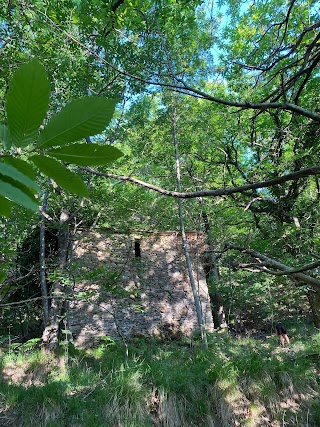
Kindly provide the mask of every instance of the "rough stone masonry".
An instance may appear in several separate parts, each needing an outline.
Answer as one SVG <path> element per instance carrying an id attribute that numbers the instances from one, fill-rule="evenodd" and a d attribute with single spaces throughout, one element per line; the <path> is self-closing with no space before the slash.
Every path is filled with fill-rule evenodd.
<path id="1" fill-rule="evenodd" d="M 129 234 L 106 231 L 92 231 L 84 230 L 78 234 L 74 244 L 72 268 L 75 279 L 73 292 L 74 298 L 70 303 L 68 316 L 70 329 L 76 345 L 82 347 L 92 345 L 99 337 L 126 338 L 137 337 L 178 338 L 191 335 L 198 330 L 196 313 L 192 291 L 187 272 L 180 233 L 173 232 Z M 203 236 L 191 231 L 187 236 L 193 268 L 207 331 L 213 331 L 213 323 L 207 286 L 201 261 L 204 248 Z"/>

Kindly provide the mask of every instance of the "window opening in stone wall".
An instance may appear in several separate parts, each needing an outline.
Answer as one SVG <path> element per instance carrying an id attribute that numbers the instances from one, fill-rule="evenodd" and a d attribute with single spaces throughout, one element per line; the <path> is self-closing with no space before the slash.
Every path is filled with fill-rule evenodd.
<path id="1" fill-rule="evenodd" d="M 137 240 L 136 239 L 134 247 L 135 251 L 135 257 L 141 257 L 141 251 L 140 242 L 141 241 Z"/>

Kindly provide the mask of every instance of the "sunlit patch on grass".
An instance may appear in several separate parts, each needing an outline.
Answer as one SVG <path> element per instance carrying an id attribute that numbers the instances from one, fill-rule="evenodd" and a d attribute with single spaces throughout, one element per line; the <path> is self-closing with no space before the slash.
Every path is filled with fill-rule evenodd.
<path id="1" fill-rule="evenodd" d="M 285 425 L 295 427 L 318 427 L 319 423 L 319 363 L 315 355 L 319 337 L 297 340 L 289 349 L 280 348 L 277 341 L 262 341 L 249 338 L 235 340 L 225 335 L 219 335 L 217 339 L 210 337 L 209 349 L 182 346 L 176 343 L 157 345 L 139 341 L 128 347 L 130 357 L 126 357 L 126 350 L 121 344 L 93 349 L 89 351 L 63 352 L 60 356 L 38 352 L 4 355 L 2 362 L 2 380 L 0 384 L 0 396 L 1 404 L 0 421 L 8 419 L 8 426 L 30 427 L 36 425 L 47 427 L 59 427 L 64 425 L 80 427 L 114 426 L 135 427 L 220 427 L 240 426 L 281 427 Z"/>

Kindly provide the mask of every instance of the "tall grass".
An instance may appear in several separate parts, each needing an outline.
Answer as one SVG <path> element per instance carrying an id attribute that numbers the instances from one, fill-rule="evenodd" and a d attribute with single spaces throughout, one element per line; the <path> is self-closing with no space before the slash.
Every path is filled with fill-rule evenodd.
<path id="1" fill-rule="evenodd" d="M 44 354 L 39 350 L 20 347 L 19 352 L 4 353 L 1 362 L 0 402 L 0 426 L 21 427 L 177 427 L 284 426 L 299 426 L 318 427 L 320 423 L 320 401 L 319 397 L 320 379 L 320 333 L 314 333 L 310 336 L 297 334 L 290 349 L 279 348 L 276 338 L 270 337 L 264 341 L 251 339 L 236 340 L 226 335 L 213 334 L 209 340 L 209 349 L 205 351 L 199 346 L 181 342 L 167 344 L 141 341 L 129 344 L 129 358 L 120 343 L 110 346 L 105 345 L 90 351 L 63 350 L 60 355 Z"/>

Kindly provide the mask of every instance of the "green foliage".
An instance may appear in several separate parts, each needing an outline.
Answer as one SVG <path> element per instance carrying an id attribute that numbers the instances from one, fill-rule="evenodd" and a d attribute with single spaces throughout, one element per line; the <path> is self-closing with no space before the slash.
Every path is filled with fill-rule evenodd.
<path id="1" fill-rule="evenodd" d="M 41 343 L 41 338 L 34 338 L 27 341 L 21 345 L 19 347 L 19 352 L 26 353 L 35 352 L 40 349 Z"/>
<path id="2" fill-rule="evenodd" d="M 37 210 L 38 206 L 32 193 L 31 194 L 25 186 L 20 186 L 15 180 L 9 181 L 4 177 L 0 175 L 0 194 L 7 199 L 28 209 L 35 211 Z M 7 201 L 4 206 L 4 211 L 0 212 L 8 217 L 8 207 L 9 205 Z M 10 212 L 11 210 L 11 204 L 10 206 Z M 2 210 L 2 204 L 1 207 Z"/>
<path id="3" fill-rule="evenodd" d="M 99 97 L 84 97 L 84 98 L 72 101 L 64 107 L 56 114 L 51 118 L 40 135 L 37 142 L 36 147 L 43 149 L 58 146 L 62 146 L 89 136 L 94 135 L 104 130 L 106 126 L 112 118 L 115 106 L 117 100 L 106 99 Z"/>
<path id="4" fill-rule="evenodd" d="M 26 175 L 14 167 L 3 163 L 1 164 L 0 162 L 0 175 L 11 178 L 13 180 L 18 182 L 19 183 L 24 184 L 28 187 L 29 187 L 33 190 L 38 191 L 40 190 L 39 186 L 31 179 Z"/>
<path id="5" fill-rule="evenodd" d="M 88 191 L 82 179 L 50 156 L 72 163 L 80 165 L 94 165 L 105 164 L 116 159 L 121 156 L 121 152 L 113 147 L 77 144 L 66 146 L 71 143 L 98 133 L 104 130 L 111 120 L 115 108 L 116 100 L 99 97 L 86 97 L 71 102 L 64 107 L 48 121 L 39 134 L 39 129 L 46 115 L 49 103 L 50 87 L 45 70 L 36 59 L 19 68 L 12 77 L 9 90 L 6 99 L 6 109 L 8 125 L 1 125 L 1 140 L 3 147 L 1 155 L 5 160 L 0 163 L 0 195 L 6 199 L 0 208 L 0 214 L 8 216 L 9 212 L 10 201 L 32 210 L 37 210 L 37 203 L 34 196 L 40 189 L 34 178 L 33 170 L 29 160 L 37 167 L 42 174 L 52 179 L 64 189 L 83 197 L 88 197 Z M 17 158 L 21 151 L 21 147 L 27 161 Z M 45 150 L 56 146 L 65 147 L 52 150 Z"/>
<path id="6" fill-rule="evenodd" d="M 9 130 L 7 126 L 3 124 L 0 124 L 0 141 L 4 146 L 6 149 L 10 148 L 11 142 L 10 137 Z"/>
<path id="7" fill-rule="evenodd" d="M 108 336 L 102 336 L 98 338 L 99 346 L 99 351 L 103 351 L 102 352 L 106 349 L 110 347 L 116 346 L 117 345 L 116 341 L 112 338 Z"/>
<path id="8" fill-rule="evenodd" d="M 293 426 L 307 424 L 316 427 L 318 420 L 319 386 L 318 382 L 319 368 L 318 359 L 310 357 L 309 344 L 319 342 L 319 333 L 306 332 L 296 333 L 294 343 L 290 351 L 279 348 L 275 337 L 268 336 L 265 341 L 249 339 L 235 340 L 228 336 L 213 334 L 209 337 L 209 349 L 205 350 L 180 343 L 162 346 L 156 343 L 140 341 L 128 345 L 129 357 L 126 357 L 125 347 L 118 342 L 111 342 L 106 336 L 99 348 L 87 351 L 74 350 L 62 355 L 58 365 L 53 355 L 40 353 L 36 349 L 31 353 L 25 349 L 37 344 L 31 341 L 15 353 L 5 354 L 2 360 L 3 377 L 0 386 L 0 395 L 6 419 L 23 427 L 34 425 L 57 427 L 66 424 L 76 424 L 82 427 L 120 424 L 135 427 L 150 427 L 156 423 L 169 426 L 178 425 L 190 426 L 199 425 L 206 427 L 216 425 L 227 427 L 240 421 L 246 425 L 256 425 L 267 417 L 272 423 L 279 419 Z M 12 375 L 12 367 L 16 367 L 14 376 L 9 380 L 8 375 Z M 315 347 L 314 352 L 319 358 L 319 348 Z M 295 324 L 298 330 L 302 325 Z M 260 408 L 260 412 L 253 409 Z"/>
<path id="9" fill-rule="evenodd" d="M 1 68 L 0 79 L 1 98 L 6 99 L 6 109 L 1 110 L 0 139 L 0 214 L 6 217 L 1 224 L 1 257 L 5 258 L 5 268 L 15 267 L 14 255 L 10 254 L 37 221 L 20 206 L 36 211 L 39 204 L 37 194 L 48 178 L 64 189 L 81 197 L 88 197 L 86 185 L 73 165 L 102 167 L 100 171 L 132 176 L 170 190 L 176 190 L 171 115 L 176 110 L 183 191 L 223 188 L 261 181 L 319 164 L 319 123 L 279 108 L 259 111 L 231 108 L 202 99 L 186 97 L 187 84 L 213 97 L 247 103 L 255 101 L 292 103 L 315 112 L 319 111 L 318 32 L 319 9 L 316 0 L 288 2 L 256 0 L 252 5 L 235 0 L 224 0 L 211 4 L 197 0 L 178 2 L 173 0 L 91 1 L 76 0 L 37 2 L 9 2 L 0 9 Z M 320 249 L 319 184 L 316 176 L 268 188 L 244 192 L 228 197 L 184 201 L 187 228 L 204 231 L 203 212 L 209 217 L 214 248 L 219 254 L 220 283 L 214 285 L 224 297 L 231 324 L 239 311 L 247 321 L 267 325 L 276 314 L 288 318 L 308 309 L 304 303 L 306 287 L 298 289 L 289 280 L 242 269 L 250 264 L 245 254 L 223 253 L 225 241 L 256 249 L 293 267 L 312 261 Z M 176 201 L 120 181 L 108 181 L 102 177 L 90 182 L 90 201 L 78 212 L 78 199 L 51 192 L 49 215 L 58 219 L 62 202 L 83 226 L 104 226 L 120 229 L 177 230 Z M 102 131 L 111 119 L 116 101 L 124 95 L 129 101 L 101 137 L 94 139 L 95 144 L 80 144 L 78 140 Z M 229 382 L 236 382 L 244 367 L 230 363 L 225 369 L 230 372 Z M 102 278 L 108 272 L 99 272 L 91 278 L 106 286 L 118 284 L 110 277 Z M 113 145 L 121 142 L 125 155 L 112 172 L 109 163 L 121 155 Z M 246 363 L 259 372 L 256 356 L 247 355 Z M 178 85 L 180 94 L 173 95 L 168 88 Z M 48 113 L 50 82 L 54 84 Z M 46 70 L 35 60 L 28 62 L 31 57 L 39 58 Z M 107 97 L 83 97 L 88 93 Z M 12 202 L 16 204 L 14 214 L 10 216 Z M 0 270 L 0 280 L 4 279 L 5 273 Z M 24 287 L 31 292 L 33 284 Z M 177 378 L 177 384 L 183 383 L 183 378 Z M 29 257 L 25 252 L 26 268 Z M 309 273 L 317 276 L 318 269 Z M 110 140 L 110 145 L 99 145 Z"/>
<path id="10" fill-rule="evenodd" d="M 6 99 L 6 108 L 9 132 L 11 141 L 7 141 L 7 145 L 12 145 L 16 147 L 24 147 L 34 142 L 38 130 L 44 119 L 48 108 L 50 92 L 50 85 L 45 70 L 38 61 L 34 60 L 17 69 L 11 80 L 8 93 Z"/>
<path id="11" fill-rule="evenodd" d="M 41 155 L 34 155 L 30 157 L 31 162 L 37 166 L 41 173 L 51 178 L 62 188 L 75 194 L 79 196 L 86 197 L 88 196 L 88 191 L 86 186 L 82 179 L 76 174 L 70 171 L 69 169 L 59 162 L 49 157 Z"/>
<path id="12" fill-rule="evenodd" d="M 73 144 L 69 146 L 57 149 L 49 150 L 48 149 L 47 153 L 52 156 L 66 162 L 84 166 L 89 166 L 104 165 L 113 161 L 119 158 L 122 154 L 117 148 L 109 146 L 97 146 L 89 144 L 88 145 L 80 144 Z"/>

